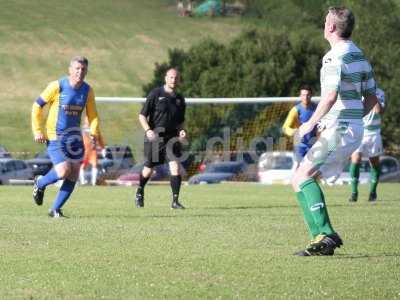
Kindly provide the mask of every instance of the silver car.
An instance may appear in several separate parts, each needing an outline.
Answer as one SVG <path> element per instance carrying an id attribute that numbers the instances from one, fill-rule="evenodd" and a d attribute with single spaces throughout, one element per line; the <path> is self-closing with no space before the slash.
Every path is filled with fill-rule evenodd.
<path id="1" fill-rule="evenodd" d="M 10 184 L 13 179 L 22 180 L 33 180 L 33 171 L 24 161 L 16 159 L 6 158 L 0 158 L 0 184 Z"/>

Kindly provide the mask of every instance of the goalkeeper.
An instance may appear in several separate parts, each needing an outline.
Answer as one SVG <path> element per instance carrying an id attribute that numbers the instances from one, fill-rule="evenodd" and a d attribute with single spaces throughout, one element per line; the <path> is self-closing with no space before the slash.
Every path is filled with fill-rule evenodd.
<path id="1" fill-rule="evenodd" d="M 316 109 L 317 105 L 311 101 L 312 91 L 311 87 L 305 85 L 300 87 L 300 102 L 296 105 L 290 110 L 282 128 L 283 133 L 290 137 L 294 136 L 294 134 L 300 125 L 301 125 L 309 120 Z M 304 136 L 299 143 L 294 142 L 294 149 L 295 159 L 297 163 L 301 163 L 300 162 L 316 140 L 317 127 L 312 130 L 312 131 Z"/>

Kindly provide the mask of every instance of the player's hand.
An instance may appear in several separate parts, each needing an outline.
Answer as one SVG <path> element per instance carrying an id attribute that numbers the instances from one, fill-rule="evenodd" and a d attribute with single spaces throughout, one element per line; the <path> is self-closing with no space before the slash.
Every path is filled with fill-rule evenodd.
<path id="1" fill-rule="evenodd" d="M 39 134 L 35 134 L 34 137 L 34 141 L 38 143 L 46 143 L 47 141 L 46 137 L 41 133 L 37 133 Z"/>
<path id="2" fill-rule="evenodd" d="M 305 122 L 307 123 L 304 123 L 299 127 L 298 134 L 300 137 L 301 138 L 303 137 L 314 129 L 315 126 L 316 125 L 310 122 Z"/>
<path id="3" fill-rule="evenodd" d="M 106 158 L 106 150 L 107 149 L 103 148 L 101 150 L 101 156 L 104 158 Z"/>
<path id="4" fill-rule="evenodd" d="M 179 131 L 179 140 L 181 141 L 186 139 L 187 135 L 185 130 L 183 129 Z"/>
<path id="5" fill-rule="evenodd" d="M 151 141 L 152 141 L 156 139 L 156 135 L 154 131 L 150 129 L 146 131 L 145 134 L 148 140 Z"/>

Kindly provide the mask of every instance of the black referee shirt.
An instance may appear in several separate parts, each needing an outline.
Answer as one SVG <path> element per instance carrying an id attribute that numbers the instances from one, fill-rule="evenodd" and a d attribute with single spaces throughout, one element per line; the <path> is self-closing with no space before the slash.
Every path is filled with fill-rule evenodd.
<path id="1" fill-rule="evenodd" d="M 148 118 L 149 125 L 151 129 L 159 128 L 167 134 L 177 134 L 177 128 L 185 121 L 185 112 L 186 106 L 184 97 L 179 94 L 170 94 L 165 91 L 163 87 L 159 87 L 152 90 L 147 97 L 146 101 L 142 108 L 140 114 Z"/>

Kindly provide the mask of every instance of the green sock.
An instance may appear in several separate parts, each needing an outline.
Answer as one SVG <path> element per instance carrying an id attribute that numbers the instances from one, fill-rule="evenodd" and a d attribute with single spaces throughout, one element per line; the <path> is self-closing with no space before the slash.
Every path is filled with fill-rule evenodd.
<path id="1" fill-rule="evenodd" d="M 351 163 L 350 167 L 351 185 L 352 193 L 354 194 L 358 194 L 358 187 L 360 171 L 360 164 L 358 163 Z"/>
<path id="2" fill-rule="evenodd" d="M 380 171 L 380 167 L 379 165 L 377 166 L 371 166 L 370 173 L 370 187 L 369 192 L 372 193 L 376 193 L 376 189 L 379 181 Z"/>
<path id="3" fill-rule="evenodd" d="M 311 239 L 314 239 L 319 233 L 318 227 L 315 223 L 313 217 L 310 212 L 308 208 L 307 201 L 302 191 L 296 193 L 297 198 L 303 212 L 304 220 L 308 228 L 308 231 Z"/>
<path id="4" fill-rule="evenodd" d="M 314 220 L 314 223 L 317 225 L 319 234 L 329 235 L 335 233 L 331 225 L 323 193 L 317 182 L 312 178 L 307 180 L 300 185 L 300 188 L 304 195 L 306 199 L 308 207 L 307 207 Z"/>

